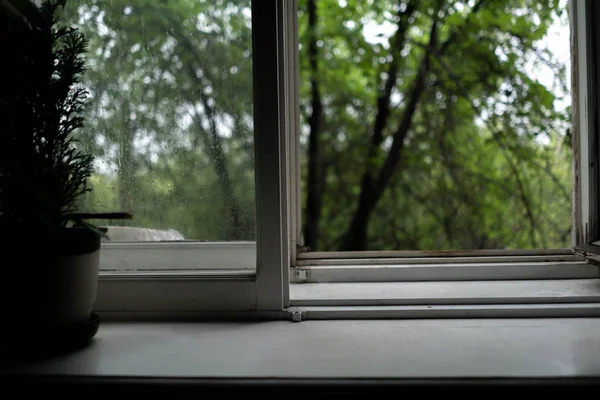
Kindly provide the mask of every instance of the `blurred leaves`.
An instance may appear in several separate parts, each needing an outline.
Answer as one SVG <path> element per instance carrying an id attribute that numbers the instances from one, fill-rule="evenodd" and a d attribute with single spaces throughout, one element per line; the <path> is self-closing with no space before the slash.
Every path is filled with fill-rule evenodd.
<path id="1" fill-rule="evenodd" d="M 402 150 L 401 160 L 368 222 L 368 249 L 446 249 L 568 247 L 570 230 L 571 152 L 567 131 L 571 110 L 559 105 L 568 102 L 566 69 L 543 44 L 553 22 L 566 20 L 565 2 L 541 0 L 419 1 L 410 21 L 406 42 L 398 51 L 397 78 L 390 97 L 390 117 L 383 131 L 383 140 L 371 160 L 367 160 L 378 103 L 391 60 L 389 40 L 408 1 L 317 0 L 319 23 L 315 30 L 318 53 L 318 83 L 322 99 L 323 117 L 320 132 L 320 162 L 324 169 L 318 250 L 336 250 L 354 215 L 366 166 L 380 168 L 390 150 L 392 135 L 402 117 L 427 41 L 436 3 L 440 5 L 439 51 L 434 52 L 425 87 Z M 88 210 L 123 209 L 135 213 L 135 226 L 177 229 L 191 240 L 255 240 L 250 1 L 69 0 L 65 14 L 90 38 L 90 67 L 85 79 L 96 104 L 80 137 L 81 145 L 99 155 L 99 168 L 90 183 L 94 190 L 83 203 Z M 311 110 L 307 1 L 299 1 L 302 191 L 306 193 L 308 122 Z M 556 77 L 551 85 L 538 79 L 540 70 L 551 71 Z"/>

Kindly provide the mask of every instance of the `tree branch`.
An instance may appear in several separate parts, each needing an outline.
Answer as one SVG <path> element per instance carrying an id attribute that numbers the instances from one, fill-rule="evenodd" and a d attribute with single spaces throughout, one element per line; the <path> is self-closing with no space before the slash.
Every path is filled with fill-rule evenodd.
<path id="1" fill-rule="evenodd" d="M 377 111 L 369 152 L 368 162 L 372 160 L 383 140 L 383 132 L 390 115 L 390 103 L 392 91 L 397 82 L 398 66 L 398 56 L 406 41 L 406 32 L 409 26 L 409 20 L 416 8 L 416 2 L 409 2 L 404 12 L 398 11 L 398 27 L 393 37 L 390 52 L 392 59 L 389 65 L 383 92 L 377 101 Z"/>
<path id="2" fill-rule="evenodd" d="M 207 96 L 202 90 L 193 90 L 194 96 L 198 97 L 204 109 L 204 114 L 208 117 L 210 130 L 209 134 L 206 133 L 201 124 L 198 112 L 194 105 L 194 118 L 199 131 L 203 133 L 204 143 L 208 151 L 209 157 L 214 168 L 220 183 L 226 207 L 227 207 L 232 220 L 230 224 L 224 224 L 225 233 L 226 239 L 241 239 L 243 230 L 241 212 L 239 203 L 235 195 L 232 183 L 227 166 L 226 157 L 222 148 L 215 118 L 216 113 L 215 108 L 210 106 Z M 181 42 L 190 53 L 199 65 L 201 65 L 200 59 L 194 47 L 186 37 L 180 37 Z M 188 72 L 190 76 L 196 78 L 196 72 L 193 64 L 188 64 Z M 188 98 L 191 104 L 195 104 L 194 98 Z"/>
<path id="3" fill-rule="evenodd" d="M 359 197 L 359 204 L 341 247 L 341 251 L 358 251 L 366 249 L 368 219 L 374 209 L 400 160 L 400 153 L 404 145 L 404 141 L 411 127 L 414 115 L 421 96 L 426 86 L 426 79 L 430 66 L 430 57 L 437 44 L 438 36 L 438 20 L 436 11 L 429 34 L 429 43 L 420 63 L 419 68 L 410 92 L 407 96 L 408 100 L 399 125 L 393 135 L 392 145 L 382 166 L 374 182 L 370 172 L 370 161 L 361 181 L 361 189 Z M 438 2 L 438 10 L 441 6 L 441 2 Z"/>
<path id="4" fill-rule="evenodd" d="M 413 83 L 401 121 L 393 136 L 392 146 L 374 182 L 369 172 L 373 167 L 369 164 L 361 182 L 361 191 L 359 197 L 359 203 L 348 230 L 345 235 L 341 247 L 341 251 L 350 251 L 365 250 L 367 242 L 367 225 L 370 216 L 385 189 L 389 183 L 392 175 L 399 164 L 401 153 L 404 147 L 404 141 L 412 125 L 413 118 L 422 93 L 425 89 L 426 78 L 430 67 L 430 57 L 437 44 L 438 37 L 438 13 L 443 5 L 443 0 L 437 0 L 437 8 L 433 14 L 433 21 L 429 36 L 430 40 L 426 48 L 424 56 L 420 63 L 419 71 Z M 463 30 L 472 16 L 476 14 L 484 4 L 484 0 L 478 0 L 465 19 L 465 23 L 450 34 L 448 38 L 440 45 L 439 52 L 444 54 L 458 37 L 458 33 Z"/>
<path id="5" fill-rule="evenodd" d="M 454 30 L 445 41 L 441 44 L 440 49 L 440 53 L 444 54 L 448 49 L 451 44 L 457 39 L 458 34 L 464 27 L 468 25 L 468 20 L 475 14 L 479 11 L 481 7 L 484 3 L 484 0 L 479 0 L 472 8 L 470 12 L 465 19 L 465 23 L 461 25 L 459 29 Z"/>
<path id="6" fill-rule="evenodd" d="M 518 169 L 515 164 L 499 134 L 486 122 L 486 124 L 494 140 L 498 145 L 515 179 L 519 193 L 519 196 L 525 208 L 526 214 L 530 227 L 530 240 L 533 247 L 537 247 L 537 242 L 535 237 L 535 233 L 537 225 L 529 199 L 526 194 L 525 187 Z M 450 68 L 444 61 L 439 53 L 438 53 L 436 58 L 456 84 L 464 98 L 466 99 L 473 110 L 477 113 L 478 109 L 473 103 L 466 89 L 462 84 L 459 77 L 454 74 Z"/>

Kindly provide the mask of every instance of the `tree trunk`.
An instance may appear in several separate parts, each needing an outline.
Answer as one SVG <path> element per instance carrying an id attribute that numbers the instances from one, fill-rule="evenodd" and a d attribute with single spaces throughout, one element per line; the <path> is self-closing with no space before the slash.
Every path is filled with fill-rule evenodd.
<path id="1" fill-rule="evenodd" d="M 306 213 L 304 231 L 304 246 L 308 247 L 311 251 L 316 251 L 318 247 L 319 225 L 321 216 L 323 187 L 321 183 L 323 171 L 322 170 L 322 162 L 320 158 L 320 138 L 322 123 L 322 115 L 323 111 L 320 93 L 317 79 L 318 75 L 318 52 L 316 43 L 317 39 L 317 31 L 316 33 L 317 19 L 316 0 L 309 0 L 308 4 L 309 36 L 309 58 L 311 77 L 310 81 L 311 85 L 311 114 L 309 118 L 310 136 L 309 136 L 308 159 L 307 194 Z"/>
<path id="2" fill-rule="evenodd" d="M 223 239 L 228 240 L 236 240 L 243 239 L 244 229 L 244 225 L 239 202 L 235 194 L 234 187 L 231 180 L 227 166 L 227 160 L 222 147 L 221 138 L 218 132 L 216 120 L 216 107 L 210 105 L 207 95 L 201 90 L 191 90 L 188 100 L 192 105 L 199 99 L 204 110 L 204 115 L 209 123 L 209 133 L 204 129 L 200 115 L 196 110 L 194 118 L 198 133 L 201 137 L 220 184 L 224 202 L 229 214 L 230 220 L 223 225 Z M 191 78 L 196 78 L 196 68 L 204 66 L 192 43 L 186 37 L 178 37 L 181 43 L 197 62 L 198 65 L 188 64 L 188 72 Z M 203 68 L 204 74 L 209 75 L 209 71 Z"/>
<path id="3" fill-rule="evenodd" d="M 225 206 L 231 219 L 223 224 L 223 239 L 228 240 L 237 240 L 242 239 L 243 231 L 241 212 L 240 206 L 234 192 L 234 188 L 228 171 L 226 158 L 221 143 L 221 139 L 218 134 L 216 122 L 214 116 L 214 109 L 209 106 L 208 101 L 204 96 L 200 96 L 206 113 L 205 117 L 209 120 L 210 132 L 207 132 L 203 129 L 200 115 L 196 112 L 195 119 L 198 132 L 201 135 L 204 146 L 207 150 L 208 156 L 218 178 L 220 184 Z"/>
<path id="4" fill-rule="evenodd" d="M 217 174 L 221 187 L 225 205 L 228 210 L 230 217 L 229 223 L 224 226 L 224 233 L 225 239 L 232 240 L 238 240 L 242 238 L 242 226 L 240 206 L 234 192 L 234 188 L 230 177 L 228 171 L 226 163 L 226 158 L 221 145 L 220 139 L 216 133 L 216 125 L 212 126 L 214 122 L 210 124 L 212 131 L 209 140 L 209 156 Z M 214 121 L 214 117 L 210 119 Z"/>
<path id="5" fill-rule="evenodd" d="M 378 114 L 375 124 L 378 129 L 374 130 L 366 170 L 363 176 L 358 205 L 353 217 L 349 228 L 343 238 L 340 251 L 361 251 L 367 248 L 368 240 L 367 235 L 368 223 L 370 216 L 389 183 L 400 161 L 405 139 L 412 125 L 413 118 L 422 94 L 426 86 L 426 77 L 430 68 L 430 57 L 437 43 L 437 28 L 438 24 L 437 19 L 433 21 L 429 35 L 430 39 L 419 66 L 418 72 L 413 82 L 412 89 L 407 95 L 407 103 L 398 127 L 393 134 L 393 139 L 391 147 L 383 164 L 374 180 L 371 172 L 373 168 L 372 161 L 379 150 L 383 137 L 382 132 L 389 115 L 389 100 L 378 99 Z M 396 68 L 392 61 L 391 70 Z M 386 84 L 386 95 L 387 93 L 389 80 Z M 389 85 L 389 94 L 393 86 Z"/>
<path id="6" fill-rule="evenodd" d="M 364 176 L 361 185 L 361 189 L 358 207 L 353 216 L 350 226 L 345 235 L 344 240 L 341 246 L 341 251 L 359 251 L 367 249 L 367 229 L 370 216 L 374 209 L 379 197 L 374 189 L 366 189 L 373 186 L 372 184 L 370 176 Z"/>
<path id="7" fill-rule="evenodd" d="M 135 170 L 133 148 L 133 144 L 135 132 L 135 128 L 129 118 L 130 114 L 129 109 L 129 103 L 121 104 L 126 111 L 123 114 L 127 120 L 124 123 L 125 129 L 118 139 L 119 146 L 117 163 L 118 165 L 118 174 L 119 206 L 121 211 L 133 213 L 134 209 L 133 198 L 133 193 L 135 189 L 135 184 L 134 180 Z"/>

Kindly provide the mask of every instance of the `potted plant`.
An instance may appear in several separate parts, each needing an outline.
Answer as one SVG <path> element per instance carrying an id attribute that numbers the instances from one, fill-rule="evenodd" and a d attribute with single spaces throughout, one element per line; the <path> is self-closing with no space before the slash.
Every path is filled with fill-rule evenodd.
<path id="1" fill-rule="evenodd" d="M 78 326 L 90 320 L 96 296 L 101 237 L 106 231 L 88 222 L 92 218 L 132 218 L 128 213 L 78 213 L 77 204 L 82 195 L 90 190 L 88 180 L 93 171 L 93 156 L 84 152 L 74 136 L 84 123 L 83 113 L 88 103 L 88 93 L 79 81 L 85 70 L 84 56 L 87 50 L 87 40 L 77 29 L 61 25 L 58 13 L 67 0 L 47 0 L 39 8 L 26 1 L 2 3 L 4 8 L 0 14 L 0 50 L 3 55 L 3 70 L 0 94 L 0 237 L 3 271 L 0 290 L 4 313 L 3 319 L 15 338 L 34 329 Z"/>

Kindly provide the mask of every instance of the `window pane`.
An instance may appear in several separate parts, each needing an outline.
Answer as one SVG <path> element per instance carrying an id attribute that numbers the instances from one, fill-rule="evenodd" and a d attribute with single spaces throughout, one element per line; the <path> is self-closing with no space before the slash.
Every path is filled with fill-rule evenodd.
<path id="1" fill-rule="evenodd" d="M 255 241 L 254 160 L 252 98 L 251 19 L 250 0 L 224 1 L 69 0 L 65 12 L 66 19 L 85 33 L 89 41 L 85 85 L 90 89 L 91 101 L 85 127 L 80 133 L 79 142 L 96 156 L 96 170 L 91 180 L 92 191 L 82 200 L 81 209 L 95 211 L 130 211 L 135 218 L 131 221 L 93 221 L 109 227 L 108 234 L 112 241 Z"/>
<path id="2" fill-rule="evenodd" d="M 514 249 L 570 247 L 571 213 L 570 70 L 569 30 L 566 1 L 527 0 L 490 2 L 469 0 L 423 1 L 401 1 L 299 0 L 300 45 L 303 241 L 312 251 Z"/>

